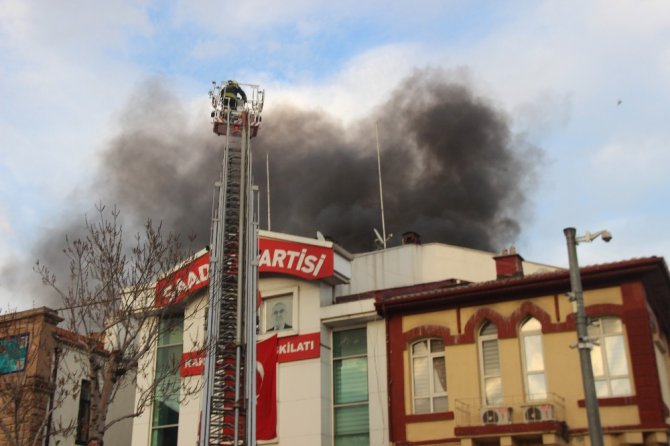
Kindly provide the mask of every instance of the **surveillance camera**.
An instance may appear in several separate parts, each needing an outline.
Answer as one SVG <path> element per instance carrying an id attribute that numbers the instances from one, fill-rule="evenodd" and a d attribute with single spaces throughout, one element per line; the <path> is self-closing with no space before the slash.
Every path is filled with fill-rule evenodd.
<path id="1" fill-rule="evenodd" d="M 603 232 L 601 235 L 602 239 L 606 242 L 610 242 L 612 239 L 612 235 L 611 233 L 607 231 L 603 231 Z"/>

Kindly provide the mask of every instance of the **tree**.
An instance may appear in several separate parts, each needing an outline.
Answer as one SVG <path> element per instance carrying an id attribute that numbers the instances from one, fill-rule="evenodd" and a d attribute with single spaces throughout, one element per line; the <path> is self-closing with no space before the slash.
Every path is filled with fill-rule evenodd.
<path id="1" fill-rule="evenodd" d="M 107 215 L 104 205 L 97 205 L 98 219 L 93 222 L 85 219 L 85 236 L 74 240 L 67 238 L 64 253 L 69 263 L 69 278 L 63 288 L 49 268 L 38 263 L 36 268 L 44 283 L 57 292 L 63 303 L 61 314 L 68 329 L 81 335 L 77 365 L 64 373 L 62 378 L 77 386 L 81 381 L 83 372 L 90 388 L 90 413 L 87 439 L 96 439 L 101 446 L 106 432 L 115 424 L 140 415 L 153 401 L 164 401 L 168 394 L 183 399 L 200 390 L 179 380 L 180 351 L 162 360 L 156 371 L 138 365 L 155 354 L 157 342 L 170 334 L 174 327 L 169 323 L 171 315 L 180 310 L 179 296 L 174 293 L 158 304 L 156 297 L 156 283 L 160 279 L 169 281 L 179 273 L 179 266 L 189 262 L 194 258 L 187 254 L 178 236 L 171 233 L 163 235 L 161 225 L 154 226 L 150 220 L 145 223 L 143 232 L 136 234 L 130 249 L 125 249 L 123 228 L 116 207 Z M 128 389 L 135 389 L 134 404 L 110 417 L 110 409 L 117 396 Z M 140 388 L 136 386 L 138 375 L 150 384 Z M 183 318 L 185 332 L 195 315 Z"/>

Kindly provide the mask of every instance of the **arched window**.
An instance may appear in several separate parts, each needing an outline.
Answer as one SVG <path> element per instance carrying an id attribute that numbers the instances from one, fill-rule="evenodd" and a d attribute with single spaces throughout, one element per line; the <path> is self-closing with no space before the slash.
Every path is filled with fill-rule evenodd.
<path id="1" fill-rule="evenodd" d="M 537 319 L 531 317 L 522 324 L 520 332 L 520 336 L 526 395 L 526 401 L 545 400 L 547 397 L 547 389 L 543 351 L 541 325 Z"/>
<path id="2" fill-rule="evenodd" d="M 630 382 L 628 360 L 623 332 L 623 325 L 620 319 L 616 317 L 603 317 L 592 321 L 588 328 L 588 335 L 596 340 L 591 351 L 591 357 L 596 387 L 597 397 L 624 396 L 631 395 L 632 391 Z"/>
<path id="3" fill-rule="evenodd" d="M 492 323 L 487 321 L 480 330 L 478 340 L 480 360 L 481 383 L 484 405 L 491 406 L 503 403 L 502 381 L 498 345 L 498 331 L 496 326 Z"/>
<path id="4" fill-rule="evenodd" d="M 423 413 L 444 412 L 448 410 L 446 375 L 445 348 L 442 339 L 426 339 L 415 342 L 411 346 L 412 389 L 413 399 L 413 413 L 418 414 Z"/>

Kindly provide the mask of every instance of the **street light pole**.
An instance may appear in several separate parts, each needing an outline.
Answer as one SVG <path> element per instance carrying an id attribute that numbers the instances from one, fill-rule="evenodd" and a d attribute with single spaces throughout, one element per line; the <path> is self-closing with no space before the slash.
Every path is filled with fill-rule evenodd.
<path id="1" fill-rule="evenodd" d="M 576 247 L 579 241 L 591 241 L 599 235 L 606 241 L 611 240 L 611 236 L 606 230 L 593 235 L 587 232 L 586 236 L 577 238 L 575 228 L 564 228 L 567 244 L 570 272 L 571 290 L 571 299 L 576 305 L 576 325 L 578 337 L 577 347 L 579 351 L 583 385 L 591 446 L 603 446 L 604 442 L 594 378 L 590 353 L 594 344 L 588 335 L 588 326 L 584 303 L 582 286 Z"/>

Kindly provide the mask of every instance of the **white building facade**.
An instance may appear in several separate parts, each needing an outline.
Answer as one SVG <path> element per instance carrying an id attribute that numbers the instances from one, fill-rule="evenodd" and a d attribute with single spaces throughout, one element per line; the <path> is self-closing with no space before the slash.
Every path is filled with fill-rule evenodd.
<path id="1" fill-rule="evenodd" d="M 389 445 L 388 391 L 385 322 L 375 311 L 374 296 L 383 290 L 450 280 L 476 282 L 496 279 L 495 254 L 436 243 L 422 245 L 415 242 L 383 250 L 353 255 L 331 242 L 264 231 L 260 231 L 259 288 L 262 300 L 259 310 L 259 343 L 277 333 L 276 405 L 277 409 L 276 437 L 258 443 L 296 446 L 333 445 Z M 177 393 L 156 402 L 134 421 L 131 446 L 162 445 L 194 446 L 198 441 L 202 401 L 201 392 L 186 396 L 187 390 L 201 387 L 202 378 L 197 346 L 204 340 L 207 300 L 205 260 L 185 286 L 192 291 L 173 316 L 188 322 L 175 325 L 175 333 L 159 345 L 140 367 L 143 372 L 138 375 L 138 386 L 145 385 L 160 364 L 163 350 L 182 357 L 181 374 L 174 380 L 179 384 Z M 529 273 L 552 267 L 524 262 L 524 270 Z"/>

